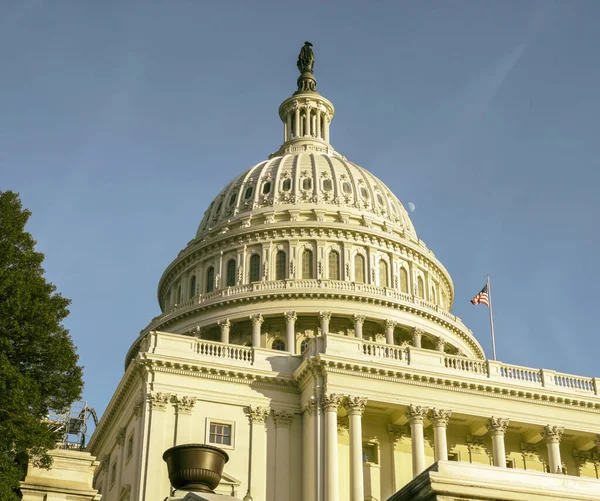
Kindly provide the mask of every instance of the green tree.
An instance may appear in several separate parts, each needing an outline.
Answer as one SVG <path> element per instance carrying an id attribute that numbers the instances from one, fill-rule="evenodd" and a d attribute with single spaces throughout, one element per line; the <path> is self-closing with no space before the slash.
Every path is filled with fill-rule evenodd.
<path id="1" fill-rule="evenodd" d="M 65 409 L 80 397 L 83 386 L 82 367 L 77 365 L 78 356 L 70 335 L 61 323 L 68 314 L 69 300 L 57 293 L 54 285 L 45 280 L 42 265 L 44 254 L 34 251 L 35 241 L 24 229 L 31 213 L 23 208 L 17 193 L 0 191 L 0 499 L 6 501 L 19 500 L 18 485 L 25 472 L 28 458 L 34 459 L 38 465 L 49 466 L 52 460 L 46 452 L 53 448 L 57 437 L 43 421 L 51 410 L 57 411 Z"/>

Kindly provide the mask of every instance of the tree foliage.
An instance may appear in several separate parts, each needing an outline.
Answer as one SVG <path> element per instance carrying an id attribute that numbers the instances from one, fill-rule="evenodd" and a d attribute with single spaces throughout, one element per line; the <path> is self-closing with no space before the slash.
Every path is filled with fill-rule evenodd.
<path id="1" fill-rule="evenodd" d="M 28 457 L 34 459 L 37 464 L 48 467 L 52 462 L 46 451 L 54 447 L 56 436 L 43 421 L 51 410 L 57 411 L 65 409 L 80 397 L 83 385 L 81 367 L 77 365 L 78 357 L 70 335 L 61 323 L 69 313 L 67 308 L 71 301 L 56 293 L 56 287 L 44 279 L 43 254 L 34 250 L 35 240 L 24 230 L 31 213 L 23 208 L 18 195 L 10 191 L 0 192 L 0 499 L 10 501 L 18 499 L 18 483 L 23 477 Z"/>

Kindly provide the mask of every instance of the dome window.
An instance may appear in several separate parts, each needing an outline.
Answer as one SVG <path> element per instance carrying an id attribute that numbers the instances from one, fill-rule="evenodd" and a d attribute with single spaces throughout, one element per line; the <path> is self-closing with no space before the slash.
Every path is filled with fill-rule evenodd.
<path id="1" fill-rule="evenodd" d="M 190 280 L 189 289 L 189 297 L 192 298 L 196 296 L 196 276 L 194 275 L 192 275 Z"/>
<path id="2" fill-rule="evenodd" d="M 206 292 L 208 293 L 214 291 L 215 279 L 214 267 L 211 266 L 207 271 L 206 278 Z"/>
<path id="3" fill-rule="evenodd" d="M 257 254 L 253 254 L 250 259 L 250 282 L 256 282 L 260 280 L 260 256 Z"/>
<path id="4" fill-rule="evenodd" d="M 223 202 L 221 200 L 218 205 L 216 210 L 215 215 L 218 215 L 220 213 L 222 206 Z"/>
<path id="5" fill-rule="evenodd" d="M 324 192 L 325 191 L 332 191 L 333 188 L 331 179 L 325 179 L 322 184 Z"/>
<path id="6" fill-rule="evenodd" d="M 302 186 L 304 190 L 311 190 L 312 188 L 312 179 L 310 178 L 304 178 L 302 182 Z"/>
<path id="7" fill-rule="evenodd" d="M 365 283 L 365 260 L 363 256 L 357 253 L 354 258 L 354 272 L 355 282 L 360 283 Z"/>
<path id="8" fill-rule="evenodd" d="M 360 189 L 360 193 L 363 199 L 369 199 L 369 194 L 366 188 L 365 187 L 361 187 Z"/>
<path id="9" fill-rule="evenodd" d="M 313 251 L 306 249 L 308 250 L 304 250 L 302 257 L 302 278 L 307 279 L 314 279 L 313 266 Z"/>
<path id="10" fill-rule="evenodd" d="M 409 293 L 408 278 L 408 274 L 407 270 L 403 267 L 401 267 L 400 270 L 400 288 L 401 292 Z"/>
<path id="11" fill-rule="evenodd" d="M 384 201 L 382 196 L 381 193 L 377 193 L 376 197 L 379 204 L 379 205 L 384 206 Z"/>
<path id="12" fill-rule="evenodd" d="M 330 280 L 340 280 L 340 255 L 337 251 L 333 250 L 329 252 L 328 261 L 328 276 Z"/>
<path id="13" fill-rule="evenodd" d="M 277 252 L 275 261 L 276 261 L 275 265 L 276 269 L 275 272 L 276 276 L 276 280 L 282 280 L 286 279 L 286 253 L 282 250 Z"/>
<path id="14" fill-rule="evenodd" d="M 264 182 L 262 193 L 265 195 L 270 193 L 271 189 L 271 182 L 269 181 L 265 183 Z"/>
<path id="15" fill-rule="evenodd" d="M 234 205 L 236 201 L 237 197 L 237 193 L 233 193 L 235 194 L 232 194 L 229 200 L 229 204 L 228 204 L 230 207 Z"/>
<path id="16" fill-rule="evenodd" d="M 282 190 L 285 192 L 290 191 L 292 186 L 292 180 L 288 178 L 284 180 L 282 184 Z"/>
<path id="17" fill-rule="evenodd" d="M 420 275 L 417 279 L 417 296 L 420 298 L 424 299 L 424 282 L 422 277 Z"/>
<path id="18" fill-rule="evenodd" d="M 229 286 L 234 286 L 236 281 L 236 263 L 235 259 L 230 259 L 227 264 L 226 286 L 231 287 Z"/>
<path id="19" fill-rule="evenodd" d="M 389 287 L 388 278 L 388 267 L 387 262 L 382 259 L 382 260 L 379 261 L 379 286 L 382 287 Z"/>
<path id="20" fill-rule="evenodd" d="M 279 351 L 285 351 L 285 342 L 282 340 L 278 338 L 274 339 L 271 346 L 271 349 Z"/>
<path id="21" fill-rule="evenodd" d="M 249 186 L 245 191 L 244 198 L 246 200 L 250 199 L 252 197 L 253 193 L 253 186 Z M 263 188 L 263 193 L 264 191 L 264 186 Z M 270 191 L 270 186 L 269 189 Z M 266 187 L 266 184 L 265 185 Z M 268 194 L 268 191 L 267 192 Z"/>
<path id="22" fill-rule="evenodd" d="M 351 186 L 349 182 L 346 181 L 342 183 L 342 190 L 345 194 L 349 195 L 352 194 L 352 190 Z"/>

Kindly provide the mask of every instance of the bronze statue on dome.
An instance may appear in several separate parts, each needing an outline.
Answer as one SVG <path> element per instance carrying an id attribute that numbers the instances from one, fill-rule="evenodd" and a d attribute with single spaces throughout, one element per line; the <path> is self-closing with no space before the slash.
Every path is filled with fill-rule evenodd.
<path id="1" fill-rule="evenodd" d="M 301 49 L 298 57 L 297 66 L 301 74 L 306 72 L 313 73 L 314 64 L 315 58 L 314 53 L 312 49 L 312 45 L 310 42 L 306 41 Z"/>

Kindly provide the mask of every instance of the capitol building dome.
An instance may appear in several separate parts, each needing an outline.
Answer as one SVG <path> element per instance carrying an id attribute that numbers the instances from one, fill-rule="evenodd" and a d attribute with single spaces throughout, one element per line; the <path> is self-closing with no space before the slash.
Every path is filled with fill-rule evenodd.
<path id="1" fill-rule="evenodd" d="M 404 343 L 477 359 L 485 359 L 483 350 L 468 328 L 450 312 L 454 296 L 453 284 L 449 273 L 419 238 L 403 204 L 384 183 L 365 169 L 348 160 L 333 148 L 330 141 L 330 126 L 335 112 L 333 104 L 316 91 L 316 81 L 312 72 L 304 71 L 298 79 L 298 90 L 280 105 L 279 114 L 283 127 L 283 143 L 277 151 L 244 172 L 224 187 L 208 207 L 193 239 L 167 268 L 160 279 L 158 297 L 162 313 L 145 328 L 129 351 L 126 364 L 137 354 L 140 340 L 151 330 L 163 330 L 238 345 L 279 350 L 300 355 L 310 339 L 327 331 L 380 344 L 399 345 Z"/>

